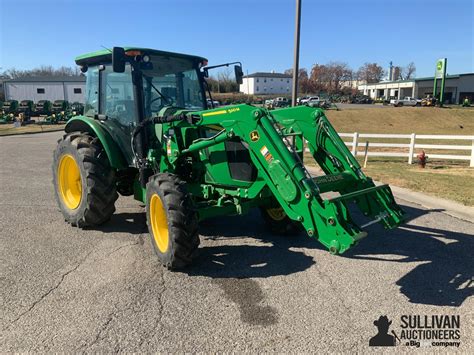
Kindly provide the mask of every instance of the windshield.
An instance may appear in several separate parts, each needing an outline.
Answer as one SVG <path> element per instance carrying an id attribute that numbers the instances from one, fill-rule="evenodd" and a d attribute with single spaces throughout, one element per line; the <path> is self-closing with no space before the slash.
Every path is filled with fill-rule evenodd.
<path id="1" fill-rule="evenodd" d="M 145 117 L 155 116 L 163 106 L 170 106 L 183 108 L 193 110 L 200 110 L 204 109 L 203 95 L 199 78 L 198 71 L 193 62 L 187 59 L 166 57 L 151 56 L 151 65 L 149 69 L 142 69 L 143 76 Z"/>

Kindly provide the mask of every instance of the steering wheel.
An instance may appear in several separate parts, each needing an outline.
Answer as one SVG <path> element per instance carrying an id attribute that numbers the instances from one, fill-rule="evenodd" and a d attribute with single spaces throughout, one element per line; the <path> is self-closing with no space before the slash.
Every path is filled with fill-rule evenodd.
<path id="1" fill-rule="evenodd" d="M 150 101 L 150 106 L 155 102 L 160 99 L 166 102 L 169 106 L 173 105 L 173 99 L 169 97 L 163 96 L 164 97 L 158 96 Z"/>

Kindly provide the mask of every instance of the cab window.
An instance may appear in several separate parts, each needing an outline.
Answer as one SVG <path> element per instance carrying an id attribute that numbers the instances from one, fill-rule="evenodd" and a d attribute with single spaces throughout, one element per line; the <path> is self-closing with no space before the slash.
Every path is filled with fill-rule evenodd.
<path id="1" fill-rule="evenodd" d="M 85 100 L 84 113 L 86 116 L 93 117 L 98 113 L 98 107 L 99 99 L 98 95 L 99 79 L 99 71 L 98 67 L 90 67 L 86 73 L 87 81 L 86 79 L 85 96 Z"/>
<path id="2" fill-rule="evenodd" d="M 114 73 L 111 65 L 107 65 L 101 74 L 101 113 L 106 115 L 108 119 L 114 120 L 123 125 L 128 126 L 135 121 L 135 109 L 133 97 L 133 88 L 130 65 L 127 65 L 124 73 Z"/>

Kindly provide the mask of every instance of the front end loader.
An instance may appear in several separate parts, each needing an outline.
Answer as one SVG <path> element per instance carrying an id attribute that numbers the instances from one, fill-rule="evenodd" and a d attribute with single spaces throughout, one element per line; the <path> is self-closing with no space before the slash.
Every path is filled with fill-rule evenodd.
<path id="1" fill-rule="evenodd" d="M 320 242 L 333 254 L 344 253 L 367 235 L 365 228 L 374 223 L 380 223 L 387 229 L 396 228 L 403 220 L 404 213 L 396 203 L 388 185 L 376 185 L 363 171 L 326 117 L 322 109 L 303 106 L 269 110 L 243 104 L 216 108 L 208 107 L 206 78 L 210 69 L 205 58 L 150 49 L 117 47 L 110 51 L 101 51 L 77 57 L 76 62 L 86 74 L 88 91 L 83 115 L 72 117 L 65 127 L 65 134 L 54 152 L 53 177 L 58 204 L 67 222 L 79 227 L 92 227 L 108 221 L 115 210 L 115 202 L 119 195 L 131 195 L 146 206 L 147 222 L 155 251 L 162 264 L 171 269 L 181 268 L 191 263 L 199 244 L 198 222 L 212 217 L 244 214 L 255 208 L 260 209 L 262 218 L 273 232 L 293 233 L 302 228 L 308 236 Z M 321 176 L 311 176 L 302 161 L 306 151 L 323 172 Z M 365 223 L 359 223 L 351 216 L 350 205 L 356 205 L 366 217 Z M 240 65 L 234 65 L 237 81 L 241 82 L 242 70 Z"/>

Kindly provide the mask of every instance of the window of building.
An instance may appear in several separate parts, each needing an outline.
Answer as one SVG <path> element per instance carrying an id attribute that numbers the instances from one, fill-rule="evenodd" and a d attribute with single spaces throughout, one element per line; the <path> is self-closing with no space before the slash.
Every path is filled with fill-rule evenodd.
<path id="1" fill-rule="evenodd" d="M 271 81 L 273 81 L 273 78 L 271 78 Z"/>
<path id="2" fill-rule="evenodd" d="M 264 80 L 264 83 L 268 82 L 267 81 L 266 77 Z"/>
<path id="3" fill-rule="evenodd" d="M 257 78 L 256 80 L 257 84 L 259 82 L 259 78 Z"/>
<path id="4" fill-rule="evenodd" d="M 281 83 L 283 80 L 284 79 L 280 79 Z"/>
<path id="5" fill-rule="evenodd" d="M 74 89 L 74 94 L 82 94 L 82 89 L 80 88 L 74 88 L 73 91 Z"/>
<path id="6" fill-rule="evenodd" d="M 289 79 L 288 78 L 287 83 L 289 83 Z"/>
<path id="7" fill-rule="evenodd" d="M 256 86 L 256 91 L 259 91 L 259 86 Z"/>
<path id="8" fill-rule="evenodd" d="M 37 88 L 37 94 L 45 94 L 45 88 Z"/>
<path id="9" fill-rule="evenodd" d="M 264 87 L 264 91 L 266 91 L 266 87 Z"/>

